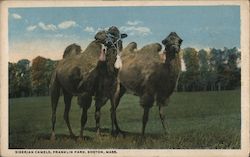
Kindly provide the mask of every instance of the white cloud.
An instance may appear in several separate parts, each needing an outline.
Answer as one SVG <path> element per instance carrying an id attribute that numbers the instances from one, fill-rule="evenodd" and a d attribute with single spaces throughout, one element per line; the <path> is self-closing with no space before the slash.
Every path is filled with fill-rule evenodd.
<path id="1" fill-rule="evenodd" d="M 58 25 L 59 28 L 62 29 L 67 29 L 71 27 L 75 27 L 76 26 L 76 22 L 74 21 L 65 21 L 59 24 Z"/>
<path id="2" fill-rule="evenodd" d="M 32 25 L 30 26 L 29 26 L 25 29 L 28 31 L 32 31 L 36 29 L 37 27 L 37 25 Z"/>
<path id="3" fill-rule="evenodd" d="M 18 14 L 14 13 L 13 12 L 12 17 L 15 19 L 19 19 L 17 20 L 22 19 L 22 16 Z"/>
<path id="4" fill-rule="evenodd" d="M 96 32 L 95 31 L 93 27 L 86 26 L 88 27 L 85 27 L 84 31 L 87 32 L 92 33 Z"/>
<path id="5" fill-rule="evenodd" d="M 106 31 L 110 28 L 108 27 L 98 27 L 95 32 L 96 33 L 100 31 L 106 30 L 104 31 Z"/>
<path id="6" fill-rule="evenodd" d="M 57 34 L 53 36 L 60 38 L 65 36 L 62 34 Z"/>
<path id="7" fill-rule="evenodd" d="M 57 27 L 55 25 L 51 24 L 44 24 L 43 22 L 39 22 L 38 25 L 38 26 L 44 30 L 49 30 L 53 31 L 57 30 Z"/>
<path id="8" fill-rule="evenodd" d="M 150 29 L 150 28 L 142 26 L 124 26 L 120 27 L 121 32 L 124 32 L 128 34 L 129 35 L 134 36 L 132 35 L 142 36 L 146 36 L 152 33 Z"/>
<path id="9" fill-rule="evenodd" d="M 142 22 L 140 21 L 137 20 L 133 21 L 127 21 L 127 24 L 133 26 L 140 24 L 142 24 Z"/>

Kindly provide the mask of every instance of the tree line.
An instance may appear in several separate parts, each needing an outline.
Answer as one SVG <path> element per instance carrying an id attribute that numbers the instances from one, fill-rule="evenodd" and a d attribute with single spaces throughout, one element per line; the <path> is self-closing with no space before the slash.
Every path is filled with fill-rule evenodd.
<path id="1" fill-rule="evenodd" d="M 208 51 L 202 49 L 198 51 L 193 48 L 185 48 L 182 53 L 182 57 L 184 61 L 186 70 L 181 73 L 180 76 L 177 88 L 177 91 L 213 91 L 228 90 L 232 90 L 240 87 L 241 75 L 240 61 L 241 59 L 240 51 L 236 47 L 229 49 L 225 47 L 224 49 L 217 49 L 213 48 Z"/>
<path id="2" fill-rule="evenodd" d="M 18 97 L 37 96 L 44 96 L 49 95 L 49 89 L 50 81 L 53 71 L 55 68 L 58 61 L 55 61 L 39 56 L 32 60 L 32 66 L 30 61 L 26 59 L 22 59 L 20 60 L 16 63 L 9 63 L 9 97 Z"/>
<path id="3" fill-rule="evenodd" d="M 202 50 L 197 50 L 193 48 L 186 48 L 181 51 L 181 55 L 186 69 L 181 72 L 176 90 L 181 92 L 182 91 L 209 91 L 232 90 L 240 87 L 241 73 L 240 62 L 241 58 L 240 51 L 236 47 L 229 49 L 225 47 L 224 49 L 218 49 L 212 48 L 208 50 L 200 49 Z M 9 63 L 9 97 L 12 98 L 16 97 L 35 96 L 45 96 L 49 94 L 50 79 L 55 68 L 58 62 L 53 60 L 38 56 L 32 60 L 32 62 L 26 59 L 22 59 L 15 63 Z"/>

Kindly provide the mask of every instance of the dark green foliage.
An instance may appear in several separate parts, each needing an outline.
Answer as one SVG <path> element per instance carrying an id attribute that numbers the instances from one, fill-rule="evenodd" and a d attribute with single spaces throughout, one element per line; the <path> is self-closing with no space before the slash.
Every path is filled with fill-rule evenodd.
<path id="1" fill-rule="evenodd" d="M 184 76 L 185 78 L 185 89 L 188 91 L 196 91 L 198 89 L 199 73 L 199 63 L 198 52 L 193 48 L 185 48 L 184 50 L 183 57 L 184 63 L 185 61 L 186 71 Z"/>
<path id="2" fill-rule="evenodd" d="M 17 63 L 9 63 L 9 96 L 10 98 L 17 97 L 29 96 L 38 95 L 48 95 L 49 93 L 49 89 L 50 79 L 53 71 L 56 66 L 57 62 L 58 61 L 55 61 L 38 56 L 33 60 L 32 65 L 31 67 L 30 65 L 30 61 L 26 59 L 19 60 Z"/>
<path id="3" fill-rule="evenodd" d="M 101 125 L 103 136 L 97 137 L 95 132 L 94 105 L 89 109 L 88 120 L 84 134 L 86 141 L 76 141 L 70 138 L 66 124 L 63 119 L 64 104 L 62 97 L 59 101 L 57 113 L 57 119 L 56 130 L 57 138 L 55 142 L 49 141 L 51 130 L 51 119 L 50 97 L 39 97 L 10 99 L 9 116 L 9 144 L 10 148 L 66 148 L 70 149 L 99 148 L 134 148 L 143 149 L 143 148 L 162 149 L 240 149 L 241 129 L 241 123 L 240 90 L 233 91 L 209 92 L 189 92 L 175 93 L 171 96 L 169 105 L 166 109 L 166 113 L 170 133 L 164 136 L 158 112 L 158 107 L 154 106 L 150 112 L 149 119 L 146 131 L 146 137 L 144 141 L 140 139 L 141 129 L 141 122 L 143 110 L 138 104 L 140 98 L 130 95 L 125 95 L 120 104 L 117 111 L 118 121 L 121 128 L 129 133 L 125 138 L 119 135 L 116 139 L 110 135 L 111 122 L 110 117 L 110 104 L 105 105 L 102 109 Z M 80 121 L 81 111 L 74 98 L 70 114 L 70 119 L 74 133 L 79 136 L 80 128 Z"/>
<path id="4" fill-rule="evenodd" d="M 31 74 L 30 65 L 30 61 L 26 59 L 21 59 L 23 60 L 20 60 L 16 63 L 9 63 L 9 97 L 14 97 L 27 96 L 31 96 L 32 89 L 31 84 Z"/>
<path id="5" fill-rule="evenodd" d="M 180 76 L 178 87 L 178 91 L 211 91 L 230 90 L 235 89 L 240 87 L 241 70 L 239 66 L 240 60 L 240 53 L 236 47 L 230 49 L 226 48 L 222 49 L 218 49 L 212 48 L 209 52 L 203 49 L 197 52 L 194 48 L 185 48 L 183 51 L 183 59 L 185 63 L 186 71 L 182 72 Z"/>

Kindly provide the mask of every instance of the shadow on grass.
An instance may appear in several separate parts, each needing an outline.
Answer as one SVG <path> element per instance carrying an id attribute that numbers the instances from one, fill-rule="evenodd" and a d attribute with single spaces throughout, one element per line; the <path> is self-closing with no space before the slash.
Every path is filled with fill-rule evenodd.
<path id="1" fill-rule="evenodd" d="M 146 133 L 143 137 L 142 134 L 139 132 L 131 132 L 122 130 L 122 132 L 120 132 L 114 135 L 114 137 L 120 137 L 122 136 L 124 138 L 146 138 L 157 139 L 161 138 L 166 135 L 165 134 L 153 133 Z M 109 136 L 113 136 L 111 134 L 111 129 L 107 128 L 100 128 L 101 136 L 108 136 L 109 133 L 111 135 Z M 96 128 L 94 127 L 88 127 L 84 129 L 91 132 L 96 132 Z"/>
<path id="2" fill-rule="evenodd" d="M 109 133 L 112 131 L 110 129 L 106 128 L 100 128 L 100 132 L 103 133 Z M 94 127 L 86 127 L 84 130 L 92 132 L 96 132 L 96 128 Z"/>
<path id="3" fill-rule="evenodd" d="M 79 136 L 72 137 L 72 136 L 65 134 L 56 134 L 56 140 L 72 140 L 76 141 L 79 140 Z M 35 140 L 50 140 L 50 138 L 51 134 L 39 134 L 37 135 Z M 87 136 L 83 136 L 83 140 L 86 141 L 93 141 L 93 137 Z"/>

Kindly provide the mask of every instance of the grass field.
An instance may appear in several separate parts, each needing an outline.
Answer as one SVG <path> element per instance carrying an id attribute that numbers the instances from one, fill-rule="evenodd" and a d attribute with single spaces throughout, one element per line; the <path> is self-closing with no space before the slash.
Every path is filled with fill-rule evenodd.
<path id="1" fill-rule="evenodd" d="M 169 134 L 164 136 L 158 113 L 158 108 L 155 106 L 151 109 L 148 123 L 146 129 L 146 137 L 143 141 L 139 136 L 141 131 L 143 109 L 138 105 L 139 98 L 131 95 L 124 96 L 117 111 L 118 119 L 121 129 L 128 132 L 125 137 L 119 136 L 115 138 L 110 135 L 111 122 L 110 117 L 110 104 L 106 104 L 102 109 L 101 119 L 102 135 L 97 137 L 95 133 L 94 105 L 91 106 L 88 116 L 88 120 L 84 134 L 86 140 L 75 140 L 70 138 L 66 124 L 63 119 L 64 104 L 61 96 L 58 106 L 57 114 L 56 131 L 57 139 L 53 142 L 49 140 L 51 129 L 51 123 L 50 118 L 51 116 L 50 97 L 37 97 L 10 99 L 9 103 L 9 148 L 73 148 L 77 149 L 86 148 L 128 148 L 180 149 L 240 149 L 241 116 L 240 109 L 240 90 L 234 91 L 212 92 L 192 92 L 174 93 L 171 98 L 169 105 L 166 112 L 169 129 Z M 80 128 L 80 122 L 81 110 L 77 104 L 75 99 L 73 99 L 70 115 L 70 121 L 75 134 L 79 136 Z"/>

